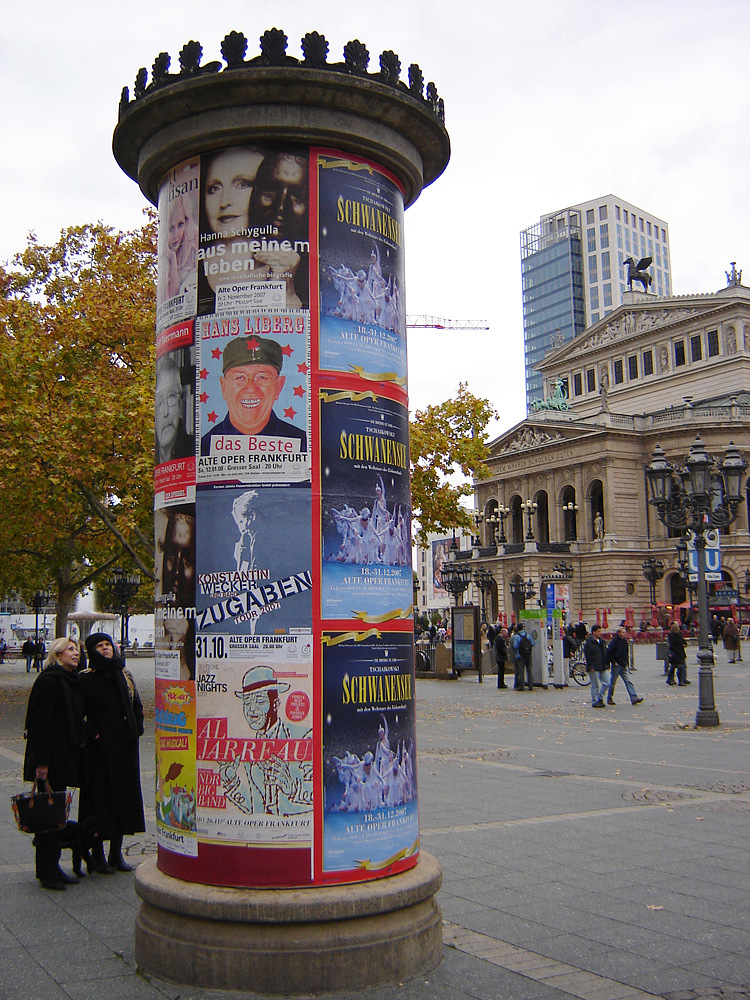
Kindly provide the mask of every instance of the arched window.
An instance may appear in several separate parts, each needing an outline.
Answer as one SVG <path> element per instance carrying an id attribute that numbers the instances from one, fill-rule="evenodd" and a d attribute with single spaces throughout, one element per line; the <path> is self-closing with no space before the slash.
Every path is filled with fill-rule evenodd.
<path id="1" fill-rule="evenodd" d="M 541 490 L 535 495 L 534 499 L 537 504 L 536 517 L 536 541 L 543 543 L 549 543 L 550 539 L 549 530 L 549 512 L 548 495 L 546 491 Z"/>
<path id="2" fill-rule="evenodd" d="M 484 512 L 483 533 L 483 546 L 491 546 L 495 544 L 495 532 L 499 528 L 498 503 L 496 499 L 491 499 L 485 506 Z"/>
<path id="3" fill-rule="evenodd" d="M 516 495 L 511 499 L 510 506 L 510 529 L 509 534 L 511 543 L 516 544 L 523 543 L 524 539 L 523 526 L 523 512 L 521 506 L 522 501 L 520 495 Z"/>
<path id="4" fill-rule="evenodd" d="M 589 503 L 590 513 L 589 536 L 592 540 L 599 537 L 598 527 L 601 527 L 602 537 L 606 529 L 606 521 L 604 508 L 603 487 L 601 480 L 595 479 L 589 484 Z M 596 520 L 598 515 L 600 521 Z"/>
<path id="5" fill-rule="evenodd" d="M 561 495 L 561 504 L 563 520 L 563 541 L 573 541 L 577 540 L 577 519 L 578 507 L 576 501 L 576 495 L 574 487 L 570 486 L 565 486 Z"/>

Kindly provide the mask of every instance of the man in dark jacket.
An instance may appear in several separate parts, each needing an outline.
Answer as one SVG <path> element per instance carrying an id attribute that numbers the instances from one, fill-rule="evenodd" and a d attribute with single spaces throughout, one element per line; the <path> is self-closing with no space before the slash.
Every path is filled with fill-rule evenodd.
<path id="1" fill-rule="evenodd" d="M 632 704 L 635 705 L 643 701 L 643 697 L 639 697 L 629 677 L 629 646 L 626 629 L 621 625 L 607 647 L 606 660 L 607 664 L 611 666 L 611 679 L 608 691 L 607 704 L 614 706 L 613 694 L 617 679 L 621 676 L 626 687 Z"/>
<path id="2" fill-rule="evenodd" d="M 494 646 L 495 658 L 497 666 L 497 687 L 505 689 L 507 686 L 505 683 L 505 667 L 508 656 L 508 638 L 509 634 L 507 629 L 503 627 L 498 630 L 494 640 Z"/>
<path id="3" fill-rule="evenodd" d="M 603 708 L 605 692 L 608 686 L 606 658 L 607 645 L 601 635 L 601 626 L 597 624 L 592 627 L 591 633 L 586 639 L 583 646 L 583 654 L 591 681 L 591 688 L 592 708 Z"/>
<path id="4" fill-rule="evenodd" d="M 79 693 L 77 667 L 80 653 L 76 642 L 66 638 L 57 638 L 52 642 L 46 668 L 36 678 L 29 697 L 25 726 L 27 742 L 24 763 L 24 779 L 38 783 L 48 782 L 53 791 L 64 791 L 67 786 L 81 786 L 85 737 L 82 700 Z M 67 884 L 77 883 L 78 879 L 63 872 L 59 866 L 61 850 L 57 831 L 36 834 L 36 877 L 46 889 L 64 890 Z"/>
<path id="5" fill-rule="evenodd" d="M 528 689 L 532 691 L 534 687 L 532 673 L 532 648 L 535 643 L 533 638 L 527 633 L 523 624 L 519 623 L 516 627 L 516 631 L 512 640 L 512 645 L 515 652 L 515 690 L 524 690 L 524 674 L 526 677 Z"/>

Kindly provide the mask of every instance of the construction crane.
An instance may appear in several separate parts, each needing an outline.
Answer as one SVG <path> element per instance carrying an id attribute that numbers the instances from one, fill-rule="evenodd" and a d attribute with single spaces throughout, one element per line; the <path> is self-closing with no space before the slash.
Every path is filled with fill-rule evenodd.
<path id="1" fill-rule="evenodd" d="M 490 328 L 487 322 L 483 320 L 457 320 L 424 315 L 407 316 L 407 328 L 421 328 L 455 330 L 489 330 Z"/>

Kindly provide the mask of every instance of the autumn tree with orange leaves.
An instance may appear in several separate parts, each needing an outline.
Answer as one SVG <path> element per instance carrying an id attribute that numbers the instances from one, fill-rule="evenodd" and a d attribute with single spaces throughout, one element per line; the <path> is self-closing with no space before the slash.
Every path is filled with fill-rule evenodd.
<path id="1" fill-rule="evenodd" d="M 0 520 L 0 588 L 29 594 L 42 585 L 50 585 L 58 601 L 57 635 L 65 634 L 67 618 L 77 595 L 119 561 L 153 580 L 153 329 L 157 231 L 152 219 L 138 231 L 120 232 L 100 224 L 65 229 L 54 246 L 42 246 L 32 235 L 25 250 L 0 272 L 0 478 L 2 485 L 2 516 Z"/>
<path id="2" fill-rule="evenodd" d="M 487 424 L 498 414 L 488 400 L 474 396 L 466 383 L 460 383 L 456 395 L 447 401 L 416 411 L 410 423 L 411 487 L 413 516 L 420 526 L 414 537 L 418 544 L 426 544 L 428 534 L 461 527 L 473 528 L 472 516 L 461 501 L 474 493 L 471 480 L 484 478 L 488 473 Z"/>

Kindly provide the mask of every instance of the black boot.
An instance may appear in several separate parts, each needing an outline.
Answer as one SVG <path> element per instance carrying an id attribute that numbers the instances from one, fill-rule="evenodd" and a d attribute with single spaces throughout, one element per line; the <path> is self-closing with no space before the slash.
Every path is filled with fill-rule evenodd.
<path id="1" fill-rule="evenodd" d="M 122 848 L 123 836 L 113 837 L 110 841 L 109 864 L 115 870 L 122 872 L 128 872 L 133 871 L 133 867 L 126 862 L 122 854 Z"/>
<path id="2" fill-rule="evenodd" d="M 92 850 L 92 871 L 99 874 L 114 874 L 115 868 L 108 864 L 104 854 L 104 848 L 101 840 L 97 842 Z"/>

